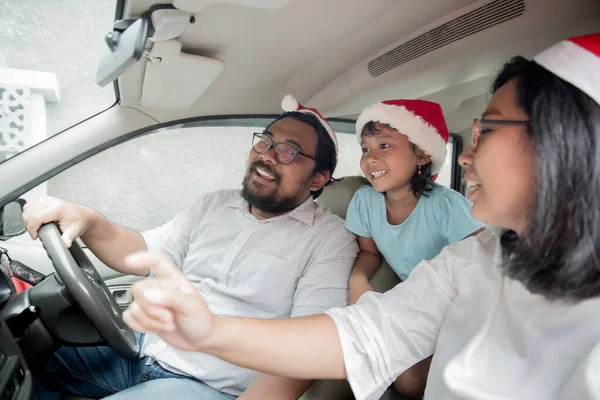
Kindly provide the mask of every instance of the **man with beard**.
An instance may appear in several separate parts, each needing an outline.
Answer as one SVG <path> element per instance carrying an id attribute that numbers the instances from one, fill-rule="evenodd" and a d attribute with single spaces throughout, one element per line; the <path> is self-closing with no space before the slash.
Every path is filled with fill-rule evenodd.
<path id="1" fill-rule="evenodd" d="M 223 190 L 207 194 L 161 227 L 142 233 L 114 224 L 92 209 L 53 198 L 48 198 L 25 205 L 24 220 L 34 240 L 41 225 L 53 221 L 59 224 L 67 247 L 79 236 L 94 254 L 108 266 L 121 273 L 145 276 L 153 274 L 149 269 L 133 270 L 125 268 L 123 260 L 129 254 L 147 249 L 166 253 L 205 298 L 212 312 L 222 316 L 265 318 L 286 318 L 322 313 L 333 307 L 341 307 L 347 304 L 349 276 L 358 251 L 355 237 L 344 228 L 344 221 L 313 201 L 331 181 L 337 161 L 337 140 L 332 128 L 317 111 L 300 105 L 289 95 L 281 104 L 285 112 L 262 132 L 254 134 L 242 190 Z M 138 335 L 140 356 L 133 360 L 123 359 L 108 347 L 62 347 L 48 362 L 44 370 L 36 375 L 36 394 L 39 399 L 58 399 L 63 392 L 90 397 L 130 398 L 229 399 L 297 399 L 311 382 L 268 375 L 238 367 L 203 353 L 184 352 L 170 346 L 155 334 Z"/>

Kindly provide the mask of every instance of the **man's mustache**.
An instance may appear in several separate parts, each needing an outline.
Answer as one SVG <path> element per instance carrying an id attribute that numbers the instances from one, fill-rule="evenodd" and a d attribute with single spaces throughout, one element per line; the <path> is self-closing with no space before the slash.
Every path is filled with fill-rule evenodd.
<path id="1" fill-rule="evenodd" d="M 275 177 L 275 182 L 278 183 L 281 179 L 279 175 L 275 172 L 271 166 L 265 162 L 261 160 L 257 160 L 249 167 L 248 172 L 256 172 L 257 167 L 259 167 L 266 172 Z"/>

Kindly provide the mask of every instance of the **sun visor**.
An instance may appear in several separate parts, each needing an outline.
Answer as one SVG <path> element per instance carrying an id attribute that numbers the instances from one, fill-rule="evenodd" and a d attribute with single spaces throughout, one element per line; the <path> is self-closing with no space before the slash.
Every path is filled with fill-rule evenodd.
<path id="1" fill-rule="evenodd" d="M 208 88 L 217 77 L 224 67 L 225 63 L 220 60 L 181 52 L 181 42 L 177 40 L 168 40 L 155 43 L 150 53 L 145 54 L 147 61 L 140 102 L 143 106 L 161 109 L 184 109 L 193 105 Z"/>

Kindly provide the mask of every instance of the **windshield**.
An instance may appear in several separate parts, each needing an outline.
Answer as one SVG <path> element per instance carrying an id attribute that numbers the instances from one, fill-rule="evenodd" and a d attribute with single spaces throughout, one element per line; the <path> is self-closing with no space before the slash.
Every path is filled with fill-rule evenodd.
<path id="1" fill-rule="evenodd" d="M 0 79 L 0 163 L 51 136 L 115 104 L 116 98 L 113 84 L 100 88 L 95 82 L 95 74 L 98 62 L 107 49 L 103 38 L 112 28 L 117 0 L 74 0 L 52 1 L 26 0 L 9 0 L 0 2 Z"/>

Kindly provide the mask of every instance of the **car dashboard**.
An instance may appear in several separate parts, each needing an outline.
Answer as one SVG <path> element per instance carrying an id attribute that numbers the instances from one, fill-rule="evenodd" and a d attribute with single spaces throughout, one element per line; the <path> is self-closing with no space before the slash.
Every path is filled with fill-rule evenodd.
<path id="1" fill-rule="evenodd" d="M 18 400 L 33 399 L 33 383 L 31 373 L 27 366 L 25 359 L 5 321 L 0 320 L 0 400 Z"/>
<path id="2" fill-rule="evenodd" d="M 0 316 L 0 400 L 22 400 L 36 398 L 33 394 L 33 384 L 32 375 L 26 361 L 26 359 L 17 342 L 14 336 L 14 331 L 18 335 L 27 329 L 30 321 L 39 316 L 39 311 L 34 305 L 24 310 L 16 317 L 6 319 Z M 14 299 L 16 294 L 9 277 L 0 270 L 0 312 L 4 309 L 10 300 Z"/>

